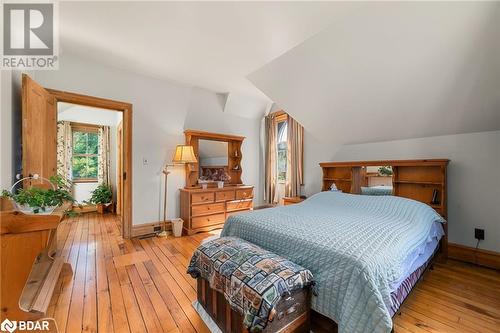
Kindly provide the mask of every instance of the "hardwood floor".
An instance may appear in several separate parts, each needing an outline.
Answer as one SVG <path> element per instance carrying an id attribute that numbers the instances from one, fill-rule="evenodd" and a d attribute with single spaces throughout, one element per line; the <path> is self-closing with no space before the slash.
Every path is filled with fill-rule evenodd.
<path id="1" fill-rule="evenodd" d="M 124 240 L 120 237 L 116 216 L 90 213 L 74 218 L 70 218 L 60 227 L 58 241 L 63 255 L 72 265 L 74 275 L 64 272 L 60 277 L 48 311 L 48 317 L 54 317 L 61 332 L 208 332 L 207 328 L 190 304 L 196 299 L 195 281 L 185 273 L 191 254 L 201 241 L 212 234 L 206 233 L 187 237 L 162 239 L 156 238 Z M 399 315 L 395 315 L 395 332 L 500 332 L 500 272 L 449 260 L 446 264 L 435 264 L 433 271 L 428 271 L 404 304 Z"/>

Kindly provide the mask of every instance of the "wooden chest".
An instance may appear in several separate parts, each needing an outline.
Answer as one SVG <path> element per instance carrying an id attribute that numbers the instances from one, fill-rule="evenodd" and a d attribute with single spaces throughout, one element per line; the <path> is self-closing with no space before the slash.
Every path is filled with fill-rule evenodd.
<path id="1" fill-rule="evenodd" d="M 304 289 L 296 292 L 282 300 L 277 306 L 273 317 L 262 333 L 306 333 L 310 332 L 310 289 Z M 197 278 L 197 297 L 199 302 L 224 333 L 239 333 L 248 332 L 248 330 L 243 324 L 243 319 L 241 314 L 233 310 L 229 305 L 222 294 L 212 289 L 207 281 L 201 278 Z"/>
<path id="2" fill-rule="evenodd" d="M 227 218 L 232 215 L 253 209 L 254 187 L 242 185 L 240 186 L 230 186 L 222 188 L 213 188 L 203 189 L 199 188 L 191 189 L 181 189 L 181 196 L 180 205 L 181 217 L 184 221 L 183 229 L 185 234 L 191 235 L 197 232 L 209 231 L 215 229 L 222 228 Z"/>

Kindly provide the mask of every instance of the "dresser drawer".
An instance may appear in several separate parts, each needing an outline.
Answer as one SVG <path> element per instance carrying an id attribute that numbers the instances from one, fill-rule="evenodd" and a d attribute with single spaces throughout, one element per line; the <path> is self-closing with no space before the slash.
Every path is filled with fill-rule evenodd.
<path id="1" fill-rule="evenodd" d="M 236 192 L 236 199 L 244 199 L 253 198 L 253 188 L 249 188 L 247 189 L 237 189 Z"/>
<path id="2" fill-rule="evenodd" d="M 217 224 L 221 224 L 225 222 L 225 215 L 226 214 L 222 213 L 221 214 L 217 214 L 198 217 L 193 217 L 191 221 L 192 221 L 191 226 L 194 229 L 213 225 Z"/>
<path id="3" fill-rule="evenodd" d="M 251 200 L 241 200 L 239 201 L 235 201 L 227 202 L 226 205 L 226 209 L 228 212 L 231 211 L 241 210 L 245 209 L 249 209 L 253 207 L 253 201 Z"/>
<path id="4" fill-rule="evenodd" d="M 234 200 L 235 198 L 235 192 L 233 191 L 220 191 L 215 193 L 215 201 L 219 202 L 220 201 L 225 201 Z"/>
<path id="5" fill-rule="evenodd" d="M 192 216 L 195 216 L 204 215 L 217 213 L 224 212 L 224 203 L 217 203 L 213 204 L 208 204 L 198 205 L 192 206 L 191 211 L 192 209 Z"/>
<path id="6" fill-rule="evenodd" d="M 214 194 L 213 192 L 210 192 L 206 193 L 193 193 L 191 196 L 191 201 L 193 204 L 198 203 L 205 203 L 214 202 Z"/>

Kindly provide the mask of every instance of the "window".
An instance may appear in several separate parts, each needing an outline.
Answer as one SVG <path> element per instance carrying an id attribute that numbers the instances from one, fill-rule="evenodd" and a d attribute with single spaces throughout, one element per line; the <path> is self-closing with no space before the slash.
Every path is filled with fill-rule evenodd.
<path id="1" fill-rule="evenodd" d="M 76 129 L 74 128 L 72 133 L 73 137 L 72 172 L 73 181 L 97 181 L 98 173 L 98 133 L 96 130 L 88 129 Z"/>
<path id="2" fill-rule="evenodd" d="M 279 121 L 278 119 L 277 130 L 277 175 L 278 183 L 285 183 L 286 179 L 287 161 L 287 122 L 285 117 L 285 120 Z"/>

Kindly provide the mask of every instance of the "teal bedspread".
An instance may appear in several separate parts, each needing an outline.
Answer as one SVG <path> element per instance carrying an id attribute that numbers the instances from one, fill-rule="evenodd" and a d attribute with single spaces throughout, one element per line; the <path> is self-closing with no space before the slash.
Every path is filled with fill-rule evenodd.
<path id="1" fill-rule="evenodd" d="M 310 270 L 315 278 L 318 295 L 312 298 L 312 309 L 335 320 L 339 324 L 339 333 L 374 332 L 391 332 L 392 320 L 388 310 L 391 304 L 389 283 L 401 277 L 404 260 L 409 253 L 424 241 L 434 221 L 446 222 L 432 208 L 420 202 L 393 196 L 367 196 L 346 194 L 337 192 L 321 192 L 299 204 L 267 209 L 231 216 L 227 221 L 221 235 L 239 237 L 284 257 Z"/>

